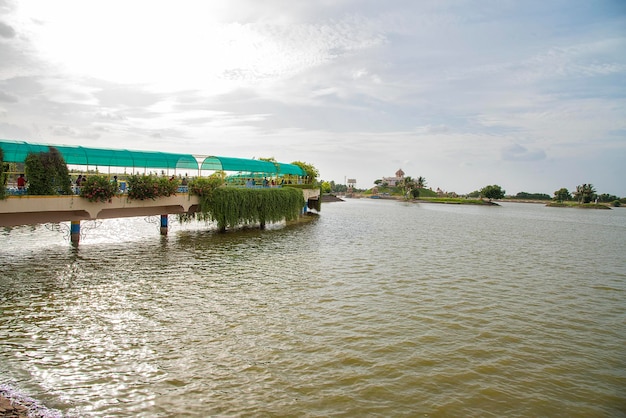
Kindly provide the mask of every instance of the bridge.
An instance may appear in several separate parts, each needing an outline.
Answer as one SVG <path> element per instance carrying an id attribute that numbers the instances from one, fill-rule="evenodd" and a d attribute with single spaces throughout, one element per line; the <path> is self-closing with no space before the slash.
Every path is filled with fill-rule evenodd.
<path id="1" fill-rule="evenodd" d="M 150 170 L 162 170 L 162 175 L 180 175 L 180 170 L 184 170 L 186 175 L 191 171 L 192 175 L 200 177 L 209 172 L 221 171 L 232 174 L 226 177 L 226 184 L 235 187 L 241 184 L 241 178 L 270 177 L 296 183 L 304 183 L 308 180 L 304 171 L 297 165 L 260 160 L 213 156 L 199 157 L 188 154 L 178 154 L 143 151 L 113 150 L 79 147 L 45 145 L 14 141 L 0 140 L 5 163 L 23 163 L 29 153 L 46 152 L 53 146 L 61 153 L 67 164 L 81 167 L 86 171 L 105 168 L 112 176 L 111 169 L 122 171 L 143 169 L 144 173 Z M 32 196 L 18 189 L 9 180 L 8 185 L 8 197 L 0 202 L 0 227 L 49 223 L 71 222 L 71 241 L 77 245 L 80 235 L 80 221 L 90 220 L 145 216 L 161 216 L 161 233 L 166 235 L 168 227 L 167 218 L 169 214 L 189 214 L 199 211 L 200 198 L 191 194 L 184 188 L 180 188 L 176 195 L 145 200 L 129 199 L 125 193 L 116 194 L 109 202 L 91 202 L 87 199 L 78 195 Z M 303 212 L 321 197 L 319 188 L 303 189 Z M 15 180 L 18 173 L 9 173 Z"/>

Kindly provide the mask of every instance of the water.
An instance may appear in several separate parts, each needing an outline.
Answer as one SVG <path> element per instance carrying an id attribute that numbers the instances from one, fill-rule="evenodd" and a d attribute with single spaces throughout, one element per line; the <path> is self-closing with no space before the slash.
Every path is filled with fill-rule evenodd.
<path id="1" fill-rule="evenodd" d="M 364 199 L 324 205 L 320 216 L 309 222 L 219 234 L 202 224 L 172 226 L 167 238 L 158 235 L 158 224 L 139 218 L 104 221 L 90 229 L 87 223 L 79 249 L 72 249 L 63 233 L 43 227 L 23 227 L 0 233 L 0 383 L 7 383 L 68 416 L 164 417 L 177 416 L 331 416 L 626 417 L 626 208 L 607 211 L 548 208 L 541 205 L 504 203 L 500 208 L 406 203 Z"/>

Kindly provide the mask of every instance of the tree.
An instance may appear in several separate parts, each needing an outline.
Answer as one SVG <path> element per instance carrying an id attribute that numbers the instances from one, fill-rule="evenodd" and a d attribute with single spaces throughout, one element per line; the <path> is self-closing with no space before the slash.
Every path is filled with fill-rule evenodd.
<path id="1" fill-rule="evenodd" d="M 402 192 L 403 197 L 408 200 L 409 196 L 413 196 L 411 192 L 413 191 L 411 190 L 417 189 L 417 185 L 415 181 L 409 176 L 403 178 L 398 186 Z"/>
<path id="2" fill-rule="evenodd" d="M 311 184 L 315 184 L 319 175 L 319 171 L 311 164 L 299 161 L 295 161 L 291 163 L 291 164 L 299 166 L 305 172 L 305 176 L 308 177 L 309 181 Z"/>
<path id="3" fill-rule="evenodd" d="M 608 202 L 619 201 L 618 197 L 617 196 L 605 193 L 604 193 L 597 196 L 599 202 Z"/>
<path id="4" fill-rule="evenodd" d="M 554 192 L 554 198 L 557 202 L 561 202 L 566 201 L 571 199 L 571 195 L 567 188 L 562 188 Z"/>
<path id="5" fill-rule="evenodd" d="M 590 203 L 594 199 L 596 191 L 592 184 L 583 184 L 576 187 L 576 191 L 574 195 L 579 203 Z"/>
<path id="6" fill-rule="evenodd" d="M 416 181 L 417 187 L 418 188 L 420 189 L 425 187 L 426 185 L 426 180 L 424 177 L 420 176 L 419 176 Z"/>
<path id="7" fill-rule="evenodd" d="M 550 196 L 546 194 L 540 193 L 536 193 L 520 192 L 514 197 L 518 199 L 539 200 L 550 200 Z"/>
<path id="8" fill-rule="evenodd" d="M 494 199 L 500 199 L 504 198 L 505 194 L 505 190 L 504 190 L 498 185 L 490 185 L 483 187 L 480 191 L 481 196 L 482 196 L 490 201 Z"/>

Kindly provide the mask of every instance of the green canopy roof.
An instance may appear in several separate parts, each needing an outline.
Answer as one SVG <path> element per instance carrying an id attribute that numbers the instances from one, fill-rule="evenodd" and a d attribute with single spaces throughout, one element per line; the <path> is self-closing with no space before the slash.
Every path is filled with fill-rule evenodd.
<path id="1" fill-rule="evenodd" d="M 0 139 L 0 147 L 4 151 L 4 162 L 23 163 L 29 153 L 48 152 L 50 147 L 56 148 L 61 154 L 67 164 L 74 165 L 109 167 L 129 167 L 136 168 L 169 169 L 209 170 L 260 173 L 271 175 L 292 175 L 303 176 L 307 174 L 297 165 L 251 159 L 211 156 L 204 159 L 199 167 L 197 158 L 190 154 L 184 154 L 144 151 L 119 150 L 60 145 L 48 145 Z"/>
<path id="2" fill-rule="evenodd" d="M 288 174 L 301 176 L 305 175 L 304 171 L 297 165 L 281 163 L 276 163 L 268 161 L 227 157 L 209 156 L 201 164 L 201 169 L 206 170 L 217 170 L 243 172 L 275 174 L 283 175 Z"/>
<path id="3" fill-rule="evenodd" d="M 278 170 L 279 174 L 284 175 L 288 174 L 290 175 L 305 176 L 306 174 L 303 169 L 299 166 L 298 165 L 281 163 L 276 163 L 277 167 L 278 165 Z"/>
<path id="4" fill-rule="evenodd" d="M 4 152 L 4 161 L 8 162 L 23 163 L 29 153 L 48 152 L 50 147 L 56 148 L 61 154 L 67 164 L 74 165 L 122 167 L 165 169 L 198 169 L 198 162 L 192 154 L 182 154 L 146 151 L 114 150 L 109 149 L 89 148 L 80 146 L 50 145 L 37 144 L 15 141 L 0 140 L 0 147 Z"/>

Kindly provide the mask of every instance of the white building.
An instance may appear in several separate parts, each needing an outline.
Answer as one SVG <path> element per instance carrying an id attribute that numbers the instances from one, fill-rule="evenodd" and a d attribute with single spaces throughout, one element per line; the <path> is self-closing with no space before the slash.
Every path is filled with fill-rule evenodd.
<path id="1" fill-rule="evenodd" d="M 395 177 L 383 177 L 382 180 L 382 184 L 386 184 L 390 187 L 394 187 L 398 185 L 399 183 L 403 181 L 405 174 L 402 170 L 403 169 L 399 169 L 395 174 Z"/>

